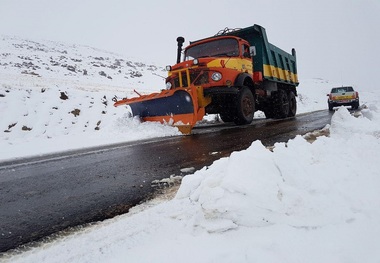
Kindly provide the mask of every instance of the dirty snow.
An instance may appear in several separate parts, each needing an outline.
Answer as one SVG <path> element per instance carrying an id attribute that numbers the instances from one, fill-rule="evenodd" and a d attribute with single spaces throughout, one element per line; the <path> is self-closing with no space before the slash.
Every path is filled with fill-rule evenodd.
<path id="1" fill-rule="evenodd" d="M 277 143 L 270 149 L 263 146 L 260 141 L 256 141 L 246 150 L 232 153 L 230 157 L 219 159 L 211 165 L 184 177 L 179 189 L 173 198 L 152 201 L 135 208 L 129 213 L 62 235 L 50 242 L 45 242 L 26 250 L 13 251 L 0 258 L 4 262 L 218 262 L 379 262 L 380 222 L 380 179 L 377 165 L 380 148 L 380 111 L 376 104 L 380 101 L 380 91 L 362 90 L 358 87 L 363 107 L 360 114 L 354 116 L 344 107 L 337 109 L 329 126 L 311 143 L 300 135 L 286 143 Z M 66 85 L 44 77 L 44 71 L 40 71 L 38 77 L 28 74 L 21 78 L 15 73 L 16 78 L 1 79 L 0 101 L 1 113 L 1 159 L 5 159 L 87 146 L 153 137 L 178 135 L 176 129 L 158 124 L 146 124 L 124 117 L 124 110 L 114 109 L 109 99 L 132 91 L 133 87 L 114 87 L 109 83 L 93 86 L 82 86 L 82 75 Z M 299 113 L 327 109 L 326 94 L 334 83 L 321 79 L 301 80 L 298 99 Z M 69 96 L 69 100 L 60 99 L 60 91 Z M 1 74 L 9 74 L 2 65 Z M 75 116 L 75 109 L 81 109 L 79 116 Z M 96 84 L 97 75 L 91 81 Z"/>

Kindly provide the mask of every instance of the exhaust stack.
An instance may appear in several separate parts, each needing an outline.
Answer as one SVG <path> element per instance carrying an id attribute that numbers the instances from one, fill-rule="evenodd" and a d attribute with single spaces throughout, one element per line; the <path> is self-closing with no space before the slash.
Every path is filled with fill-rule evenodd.
<path id="1" fill-rule="evenodd" d="M 178 49 L 177 50 L 177 64 L 180 63 L 181 55 L 182 47 L 185 40 L 183 37 L 178 37 L 177 40 Z"/>

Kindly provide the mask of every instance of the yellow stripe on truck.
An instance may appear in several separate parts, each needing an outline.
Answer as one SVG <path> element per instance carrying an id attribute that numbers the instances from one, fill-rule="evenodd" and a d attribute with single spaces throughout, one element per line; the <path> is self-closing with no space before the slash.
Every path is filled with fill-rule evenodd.
<path id="1" fill-rule="evenodd" d="M 246 72 L 250 74 L 253 74 L 253 70 L 252 61 L 248 59 L 232 58 L 224 58 L 220 59 L 216 59 L 211 61 L 212 62 L 207 63 L 207 67 L 210 68 L 212 67 L 217 68 L 223 68 L 224 64 L 224 68 L 237 70 L 242 72 Z"/>
<path id="2" fill-rule="evenodd" d="M 267 78 L 276 78 L 287 82 L 298 83 L 298 78 L 297 74 L 295 74 L 287 70 L 284 70 L 280 68 L 276 67 L 272 65 L 264 65 L 264 77 Z"/>

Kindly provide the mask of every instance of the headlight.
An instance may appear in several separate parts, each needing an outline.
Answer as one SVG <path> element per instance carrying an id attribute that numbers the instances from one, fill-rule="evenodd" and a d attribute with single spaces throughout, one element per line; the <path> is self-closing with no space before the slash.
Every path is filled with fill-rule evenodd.
<path id="1" fill-rule="evenodd" d="M 198 65 L 199 61 L 198 59 L 194 59 L 193 62 L 194 65 Z"/>
<path id="2" fill-rule="evenodd" d="M 166 88 L 167 90 L 171 89 L 172 85 L 171 82 L 167 82 L 166 84 Z"/>
<path id="3" fill-rule="evenodd" d="M 168 71 L 172 71 L 170 70 L 172 69 L 170 65 L 166 66 L 166 70 Z"/>
<path id="4" fill-rule="evenodd" d="M 215 81 L 218 81 L 222 79 L 222 74 L 218 72 L 214 72 L 211 76 L 211 79 Z"/>

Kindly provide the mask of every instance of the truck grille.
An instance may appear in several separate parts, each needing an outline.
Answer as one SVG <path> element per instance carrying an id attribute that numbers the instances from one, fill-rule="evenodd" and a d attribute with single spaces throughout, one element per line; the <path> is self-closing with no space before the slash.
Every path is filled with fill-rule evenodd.
<path id="1" fill-rule="evenodd" d="M 184 70 L 173 71 L 172 74 L 168 79 L 172 84 L 172 87 L 176 88 L 181 87 L 189 87 L 190 85 L 194 85 L 198 86 L 209 83 L 209 71 L 205 70 L 199 70 L 201 69 L 193 70 L 186 69 Z"/>

